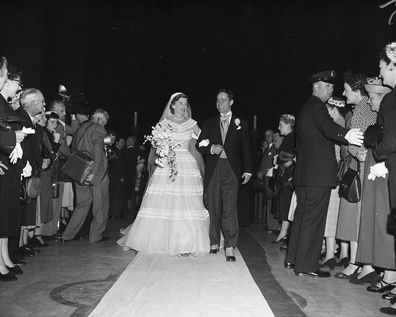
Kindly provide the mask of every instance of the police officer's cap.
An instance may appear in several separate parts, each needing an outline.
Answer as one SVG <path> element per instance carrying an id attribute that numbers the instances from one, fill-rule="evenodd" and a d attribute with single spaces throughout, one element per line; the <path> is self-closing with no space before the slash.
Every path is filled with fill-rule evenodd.
<path id="1" fill-rule="evenodd" d="M 336 75 L 336 72 L 332 70 L 327 70 L 329 71 L 323 71 L 315 74 L 310 77 L 309 78 L 308 80 L 312 83 L 314 83 L 320 81 L 328 83 L 334 84 Z"/>

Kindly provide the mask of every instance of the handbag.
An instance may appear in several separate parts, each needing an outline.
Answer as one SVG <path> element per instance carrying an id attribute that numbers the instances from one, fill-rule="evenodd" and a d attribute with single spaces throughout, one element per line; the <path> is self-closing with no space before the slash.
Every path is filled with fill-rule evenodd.
<path id="1" fill-rule="evenodd" d="M 396 234 L 396 208 L 392 208 L 394 209 L 391 209 L 390 214 L 388 216 L 387 229 L 388 233 L 393 234 L 393 235 Z"/>
<path id="2" fill-rule="evenodd" d="M 57 182 L 53 182 L 51 185 L 52 194 L 52 198 L 55 199 L 59 197 L 59 183 Z"/>
<path id="3" fill-rule="evenodd" d="M 338 162 L 337 167 L 337 182 L 339 185 L 343 177 L 347 171 L 349 167 L 350 159 L 349 161 L 349 156 L 346 156 L 346 157 Z"/>
<path id="4" fill-rule="evenodd" d="M 266 182 L 264 177 L 260 178 L 255 178 L 252 185 L 252 188 L 254 192 L 263 192 L 265 190 L 266 186 Z"/>
<path id="5" fill-rule="evenodd" d="M 39 177 L 31 177 L 27 179 L 26 184 L 26 193 L 29 198 L 33 199 L 38 197 L 41 191 L 42 185 L 41 186 L 41 181 Z"/>
<path id="6" fill-rule="evenodd" d="M 87 177 L 91 172 L 94 166 L 95 162 L 93 158 L 87 154 L 77 149 L 82 137 L 88 129 L 93 123 L 88 125 L 78 141 L 72 153 L 68 159 L 61 168 L 61 171 L 72 180 L 80 185 L 84 185 L 84 183 Z"/>
<path id="7" fill-rule="evenodd" d="M 339 193 L 341 197 L 352 203 L 356 203 L 360 201 L 361 197 L 361 183 L 359 175 L 359 172 L 354 170 L 350 168 L 348 168 L 348 169 L 342 178 L 339 184 Z"/>

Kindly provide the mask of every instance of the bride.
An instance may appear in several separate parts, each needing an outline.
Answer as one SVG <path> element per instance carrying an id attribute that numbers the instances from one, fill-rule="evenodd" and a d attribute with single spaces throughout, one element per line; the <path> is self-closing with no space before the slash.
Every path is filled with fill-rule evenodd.
<path id="1" fill-rule="evenodd" d="M 171 171 L 169 166 L 155 168 L 153 172 L 150 171 L 150 162 L 154 160 L 149 158 L 149 169 L 151 176 L 136 219 L 132 225 L 124 230 L 125 235 L 116 242 L 125 249 L 132 249 L 138 251 L 152 252 L 186 256 L 190 254 L 195 256 L 208 254 L 210 245 L 209 238 L 209 215 L 203 204 L 203 159 L 195 149 L 195 144 L 200 131 L 196 121 L 191 118 L 191 109 L 186 95 L 180 92 L 172 95 L 167 104 L 160 122 L 171 127 L 171 139 L 183 144 L 175 149 L 177 174 L 173 182 L 169 176 Z"/>

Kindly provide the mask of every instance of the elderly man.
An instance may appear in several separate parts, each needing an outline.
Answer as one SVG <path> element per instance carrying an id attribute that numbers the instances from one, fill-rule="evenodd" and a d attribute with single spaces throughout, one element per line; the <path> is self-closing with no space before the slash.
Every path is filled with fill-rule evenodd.
<path id="1" fill-rule="evenodd" d="M 51 220 L 42 225 L 42 235 L 48 238 L 50 238 L 56 234 L 58 230 L 58 224 L 60 220 L 64 201 L 69 201 L 69 205 L 72 210 L 73 203 L 73 192 L 71 184 L 65 176 L 60 172 L 60 168 L 71 154 L 67 140 L 67 134 L 68 128 L 65 123 L 66 113 L 66 106 L 64 102 L 60 100 L 53 100 L 50 104 L 50 109 L 59 116 L 57 128 L 56 126 L 55 133 L 60 136 L 56 138 L 60 146 L 59 147 L 57 153 L 57 157 L 54 163 L 55 175 L 56 181 L 59 182 L 59 194 L 57 198 L 53 199 L 53 216 Z M 66 194 L 69 199 L 63 199 Z"/>
<path id="2" fill-rule="evenodd" d="M 320 255 L 331 188 L 336 186 L 336 175 L 337 167 L 333 140 L 360 146 L 363 141 L 363 134 L 357 129 L 348 130 L 337 125 L 331 118 L 328 113 L 325 102 L 332 96 L 335 76 L 335 71 L 326 71 L 310 76 L 309 80 L 312 84 L 313 93 L 302 107 L 297 118 L 297 155 L 294 182 L 296 186 L 297 206 L 292 227 L 288 251 L 285 261 L 285 268 L 294 268 L 296 275 L 300 276 L 323 277 L 329 277 L 331 273 L 318 270 L 318 264 Z"/>
<path id="3" fill-rule="evenodd" d="M 88 175 L 84 185 L 75 184 L 76 202 L 76 206 L 71 218 L 62 236 L 61 241 L 65 242 L 74 239 L 79 231 L 92 205 L 92 213 L 93 219 L 90 226 L 89 241 L 94 242 L 105 241 L 109 238 L 102 235 L 106 227 L 109 205 L 109 181 L 107 173 L 108 162 L 104 150 L 104 140 L 106 133 L 105 127 L 109 119 L 109 115 L 105 110 L 97 109 L 91 117 L 91 120 L 83 123 L 77 131 L 74 138 L 73 145 L 76 149 L 89 154 L 93 158 L 95 162 L 92 172 Z"/>
<path id="4" fill-rule="evenodd" d="M 46 105 L 44 97 L 40 90 L 33 88 L 29 88 L 23 92 L 20 98 L 20 102 L 21 106 L 15 112 L 26 121 L 22 124 L 27 128 L 35 129 L 35 133 L 27 136 L 21 144 L 23 151 L 23 159 L 27 160 L 30 164 L 32 168 L 31 177 L 40 177 L 40 174 L 43 162 L 41 152 L 41 144 L 42 130 L 40 126 L 35 124 L 41 119 L 45 112 L 45 105 Z M 27 245 L 28 241 L 28 233 L 33 237 L 33 229 L 36 224 L 36 215 L 37 199 L 35 198 L 26 203 L 21 204 L 22 239 L 21 240 L 23 245 L 19 248 L 19 254 L 22 256 L 34 254 L 34 252 L 40 252 Z M 10 245 L 10 249 L 12 249 L 11 244 Z"/>

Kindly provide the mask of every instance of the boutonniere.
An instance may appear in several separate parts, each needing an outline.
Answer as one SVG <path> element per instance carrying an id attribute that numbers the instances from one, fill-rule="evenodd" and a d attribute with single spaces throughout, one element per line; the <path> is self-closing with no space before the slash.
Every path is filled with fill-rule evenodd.
<path id="1" fill-rule="evenodd" d="M 237 130 L 240 130 L 241 128 L 240 123 L 241 123 L 239 118 L 236 118 L 234 121 L 235 124 L 237 128 Z"/>
<path id="2" fill-rule="evenodd" d="M 203 141 L 199 142 L 198 146 L 201 147 L 207 147 L 209 144 L 209 140 L 208 139 L 204 139 L 206 140 L 201 140 Z"/>

